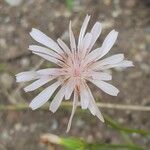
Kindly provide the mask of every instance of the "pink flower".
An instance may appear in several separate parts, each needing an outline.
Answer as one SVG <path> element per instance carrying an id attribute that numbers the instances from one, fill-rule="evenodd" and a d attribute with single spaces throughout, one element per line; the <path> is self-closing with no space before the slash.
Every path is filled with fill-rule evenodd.
<path id="1" fill-rule="evenodd" d="M 107 58 L 100 60 L 103 57 L 108 53 L 114 44 L 117 38 L 118 34 L 115 30 L 112 30 L 107 36 L 102 44 L 102 46 L 92 50 L 94 44 L 98 38 L 101 32 L 102 26 L 100 22 L 96 22 L 90 32 L 86 33 L 86 29 L 89 21 L 91 17 L 87 15 L 84 21 L 79 34 L 78 44 L 76 44 L 75 38 L 71 28 L 71 20 L 69 26 L 70 48 L 60 39 L 57 40 L 57 43 L 43 33 L 37 29 L 33 28 L 30 33 L 31 37 L 44 46 L 30 45 L 29 48 L 33 53 L 49 61 L 58 65 L 58 68 L 53 68 L 43 69 L 36 71 L 28 71 L 17 74 L 16 77 L 17 82 L 23 82 L 27 81 L 36 80 L 31 84 L 24 88 L 25 92 L 33 91 L 49 82 L 52 82 L 51 85 L 46 88 L 39 94 L 33 99 L 29 106 L 34 110 L 40 107 L 47 102 L 56 90 L 59 89 L 51 103 L 49 108 L 53 113 L 57 110 L 61 103 L 63 99 L 69 100 L 73 93 L 73 106 L 71 116 L 68 125 L 67 132 L 70 129 L 73 116 L 75 112 L 78 103 L 80 103 L 82 109 L 88 109 L 93 115 L 98 117 L 103 123 L 104 121 L 103 117 L 97 106 L 91 91 L 87 83 L 89 81 L 94 84 L 103 91 L 108 94 L 116 97 L 119 92 L 117 88 L 110 84 L 106 82 L 112 79 L 112 76 L 104 71 L 111 68 L 118 67 L 122 67 L 124 68 L 133 66 L 133 62 L 124 59 L 124 54 L 119 54 L 113 55 Z"/>

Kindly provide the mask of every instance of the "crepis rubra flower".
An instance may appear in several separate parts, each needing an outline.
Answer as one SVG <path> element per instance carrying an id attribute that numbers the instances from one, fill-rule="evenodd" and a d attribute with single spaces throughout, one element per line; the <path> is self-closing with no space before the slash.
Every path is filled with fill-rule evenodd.
<path id="1" fill-rule="evenodd" d="M 111 68 L 120 67 L 124 68 L 133 66 L 132 62 L 124 59 L 124 54 L 116 54 L 106 58 L 102 58 L 110 51 L 116 40 L 118 35 L 117 31 L 113 30 L 107 35 L 103 42 L 101 46 L 93 50 L 92 49 L 96 41 L 100 35 L 102 28 L 102 24 L 98 22 L 95 23 L 90 32 L 86 33 L 86 29 L 88 25 L 90 18 L 89 14 L 85 18 L 80 31 L 78 40 L 77 45 L 71 26 L 71 20 L 69 26 L 70 48 L 59 38 L 58 38 L 57 42 L 54 41 L 46 35 L 39 30 L 33 28 L 30 34 L 32 38 L 44 46 L 32 45 L 29 46 L 29 50 L 33 53 L 57 65 L 57 68 L 51 68 L 43 69 L 35 71 L 30 71 L 22 72 L 16 75 L 16 81 L 19 82 L 33 81 L 33 83 L 24 88 L 25 92 L 33 91 L 49 82 L 52 84 L 46 88 L 33 99 L 29 106 L 34 110 L 40 107 L 49 100 L 56 90 L 58 91 L 54 97 L 51 103 L 49 108 L 54 114 L 62 102 L 63 99 L 69 100 L 73 94 L 73 106 L 71 116 L 68 123 L 67 132 L 70 129 L 73 116 L 75 112 L 77 105 L 80 104 L 82 109 L 88 109 L 93 115 L 98 117 L 103 123 L 104 121 L 103 117 L 97 106 L 91 91 L 89 87 L 87 82 L 91 82 L 99 88 L 104 92 L 110 95 L 115 96 L 119 93 L 118 89 L 112 85 L 106 82 L 112 79 L 112 76 L 104 71 Z"/>

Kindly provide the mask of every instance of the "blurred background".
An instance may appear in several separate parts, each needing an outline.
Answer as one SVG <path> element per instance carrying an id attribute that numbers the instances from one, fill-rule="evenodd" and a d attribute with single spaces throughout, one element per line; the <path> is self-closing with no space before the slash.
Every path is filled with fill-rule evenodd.
<path id="1" fill-rule="evenodd" d="M 94 95 L 99 102 L 128 105 L 150 106 L 150 16 L 150 0 L 63 0 L 0 0 L 0 150 L 58 150 L 65 149 L 65 147 L 50 145 L 49 146 L 40 141 L 40 136 L 45 133 L 52 133 L 64 137 L 74 137 L 79 139 L 83 139 L 87 142 L 92 143 L 94 142 L 110 144 L 133 144 L 133 143 L 148 150 L 150 147 L 150 136 L 146 136 L 133 132 L 129 134 L 121 134 L 115 129 L 110 127 L 106 124 L 101 123 L 97 118 L 92 116 L 89 112 L 80 110 L 75 114 L 70 132 L 67 134 L 65 133 L 68 120 L 70 116 L 70 109 L 62 108 L 62 107 L 54 114 L 53 114 L 47 110 L 40 109 L 36 111 L 32 111 L 31 109 L 18 109 L 10 110 L 2 106 L 14 105 L 14 106 L 19 103 L 29 103 L 36 94 L 40 92 L 41 89 L 31 93 L 24 93 L 21 84 L 16 84 L 15 79 L 15 74 L 35 68 L 43 68 L 52 66 L 49 62 L 45 61 L 37 56 L 31 54 L 28 50 L 28 46 L 34 41 L 29 35 L 29 33 L 33 27 L 39 29 L 55 40 L 60 37 L 68 44 L 68 29 L 69 21 L 72 20 L 73 30 L 77 39 L 80 29 L 80 28 L 86 14 L 91 14 L 91 20 L 88 29 L 89 30 L 96 21 L 100 21 L 103 25 L 102 33 L 97 42 L 96 47 L 100 46 L 106 35 L 113 29 L 119 31 L 118 39 L 116 43 L 109 54 L 124 53 L 126 57 L 134 62 L 135 67 L 123 70 L 118 69 L 110 70 L 113 75 L 113 80 L 110 82 L 117 87 L 121 91 L 117 97 L 113 97 L 101 92 L 98 88 L 93 88 Z M 116 121 L 123 126 L 130 128 L 145 130 L 150 130 L 150 112 L 142 111 L 138 111 L 120 110 L 101 108 L 102 113 L 105 114 Z"/>

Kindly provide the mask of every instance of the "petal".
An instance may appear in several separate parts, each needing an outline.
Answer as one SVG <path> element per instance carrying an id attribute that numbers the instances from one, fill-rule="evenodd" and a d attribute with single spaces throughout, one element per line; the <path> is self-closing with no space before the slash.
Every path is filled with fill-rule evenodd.
<path id="1" fill-rule="evenodd" d="M 119 33 L 114 30 L 112 30 L 107 36 L 104 41 L 101 47 L 98 48 L 94 50 L 90 53 L 88 54 L 85 60 L 86 63 L 84 64 L 87 64 L 91 62 L 99 60 L 101 58 L 106 54 L 107 54 L 115 42 L 117 38 L 118 34 Z"/>
<path id="2" fill-rule="evenodd" d="M 124 54 L 117 54 L 113 55 L 109 57 L 99 61 L 95 62 L 92 66 L 93 69 L 99 69 L 103 66 L 107 65 L 111 65 L 116 64 L 122 61 L 123 61 L 124 57 Z"/>
<path id="3" fill-rule="evenodd" d="M 26 87 L 24 89 L 25 92 L 33 91 L 40 87 L 44 85 L 55 78 L 56 77 L 52 77 L 48 76 L 50 77 L 43 77 L 34 82 Z"/>
<path id="4" fill-rule="evenodd" d="M 81 82 L 83 83 L 80 85 L 80 92 L 81 106 L 82 109 L 87 109 L 89 104 L 90 98 L 88 90 L 86 86 L 85 87 L 85 83 Z"/>
<path id="5" fill-rule="evenodd" d="M 55 42 L 50 38 L 42 32 L 40 30 L 33 28 L 32 27 L 32 31 L 30 33 L 31 37 L 38 42 L 46 46 L 55 51 L 59 53 L 63 53 L 63 52 L 56 42 Z"/>
<path id="6" fill-rule="evenodd" d="M 71 20 L 69 26 L 69 30 L 70 44 L 72 52 L 76 51 L 76 46 L 75 39 L 71 26 Z"/>
<path id="7" fill-rule="evenodd" d="M 84 57 L 87 52 L 87 50 L 88 50 L 91 43 L 92 38 L 92 34 L 90 33 L 86 33 L 86 34 L 83 40 L 83 48 L 81 52 L 82 53 L 82 57 Z"/>
<path id="8" fill-rule="evenodd" d="M 81 50 L 83 45 L 83 44 L 82 41 L 83 43 L 83 38 L 85 34 L 86 29 L 88 25 L 89 19 L 90 21 L 90 17 L 88 14 L 85 18 L 80 31 L 78 42 L 78 50 Z"/>
<path id="9" fill-rule="evenodd" d="M 74 93 L 73 106 L 72 111 L 68 124 L 66 132 L 70 132 L 69 131 L 71 127 L 72 120 L 77 107 L 78 99 L 78 95 L 76 91 Z"/>
<path id="10" fill-rule="evenodd" d="M 40 53 L 38 52 L 39 53 L 36 52 L 32 52 L 35 54 L 47 60 L 56 64 L 60 66 L 63 66 L 65 64 L 63 62 L 49 55 Z"/>
<path id="11" fill-rule="evenodd" d="M 75 79 L 69 79 L 69 80 L 66 86 L 65 94 L 65 98 L 66 100 L 70 99 L 71 96 L 75 86 Z"/>
<path id="12" fill-rule="evenodd" d="M 102 53 L 99 59 L 101 58 L 108 53 L 114 44 L 117 38 L 118 34 L 118 32 L 114 30 L 112 30 L 106 37 L 102 45 L 102 49 L 103 49 Z"/>
<path id="13" fill-rule="evenodd" d="M 108 94 L 113 96 L 117 96 L 119 92 L 119 90 L 117 88 L 110 84 L 103 81 L 97 80 L 88 80 L 90 81 L 98 87 L 103 91 Z"/>
<path id="14" fill-rule="evenodd" d="M 133 67 L 134 66 L 132 61 L 124 60 L 120 62 L 121 63 L 107 65 L 105 66 L 103 66 L 99 69 L 103 70 L 113 68 L 120 68 Z"/>
<path id="15" fill-rule="evenodd" d="M 29 106 L 30 107 L 34 110 L 40 107 L 48 101 L 54 92 L 58 87 L 59 85 L 60 87 L 61 82 L 58 81 L 56 82 L 50 86 L 45 89 L 32 100 Z"/>
<path id="16" fill-rule="evenodd" d="M 124 67 L 122 68 L 126 67 L 124 68 L 129 67 L 133 67 L 134 66 L 132 61 L 125 60 L 121 62 L 115 65 L 117 66 L 114 67 Z"/>
<path id="17" fill-rule="evenodd" d="M 24 82 L 34 80 L 39 78 L 40 76 L 34 71 L 25 71 L 27 72 L 22 72 L 15 75 L 16 77 L 16 82 Z"/>
<path id="18" fill-rule="evenodd" d="M 112 79 L 112 76 L 110 74 L 102 72 L 98 72 L 92 71 L 91 74 L 92 78 L 96 80 L 102 80 L 107 81 Z"/>
<path id="19" fill-rule="evenodd" d="M 57 41 L 60 46 L 64 51 L 65 53 L 70 54 L 70 50 L 66 44 L 59 38 L 58 37 Z"/>
<path id="20" fill-rule="evenodd" d="M 92 36 L 92 40 L 90 44 L 89 51 L 90 51 L 98 38 L 100 36 L 102 28 L 102 24 L 98 22 L 96 22 L 93 27 L 91 31 Z"/>
<path id="21" fill-rule="evenodd" d="M 90 99 L 89 106 L 88 107 L 90 111 L 93 115 L 98 117 L 103 123 L 104 121 L 104 119 L 98 107 L 97 106 L 93 96 L 89 87 L 88 88 L 89 94 L 91 98 Z"/>
<path id="22" fill-rule="evenodd" d="M 43 75 L 48 75 L 55 76 L 64 75 L 65 74 L 64 69 L 60 68 L 49 68 L 47 69 L 42 69 L 37 71 L 38 74 Z"/>
<path id="23" fill-rule="evenodd" d="M 54 98 L 51 103 L 49 108 L 53 113 L 56 112 L 62 101 L 65 94 L 65 91 L 66 85 L 63 85 Z"/>
<path id="24" fill-rule="evenodd" d="M 62 58 L 59 54 L 47 48 L 40 46 L 34 45 L 30 45 L 29 48 L 29 50 L 34 51 L 32 52 L 40 53 L 48 55 L 50 55 L 50 57 L 53 57 L 61 60 Z"/>

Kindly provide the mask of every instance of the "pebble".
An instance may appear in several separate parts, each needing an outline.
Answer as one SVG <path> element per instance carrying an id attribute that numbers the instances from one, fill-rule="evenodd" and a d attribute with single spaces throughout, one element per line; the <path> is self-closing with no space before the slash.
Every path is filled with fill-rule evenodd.
<path id="1" fill-rule="evenodd" d="M 56 130 L 58 128 L 58 124 L 57 120 L 53 119 L 55 120 L 52 121 L 51 130 Z"/>
<path id="2" fill-rule="evenodd" d="M 143 71 L 147 74 L 149 74 L 150 72 L 150 66 L 148 64 L 142 63 L 140 66 Z"/>
<path id="3" fill-rule="evenodd" d="M 83 120 L 79 119 L 76 121 L 76 126 L 79 127 L 81 127 L 85 124 Z"/>
<path id="4" fill-rule="evenodd" d="M 5 88 L 10 89 L 11 88 L 14 81 L 13 77 L 9 74 L 7 73 L 3 73 L 2 75 L 1 73 L 0 80 L 0 81 Z"/>
<path id="5" fill-rule="evenodd" d="M 22 67 L 28 67 L 30 64 L 30 60 L 28 58 L 24 58 L 20 60 L 20 65 L 21 63 Z"/>
<path id="6" fill-rule="evenodd" d="M 2 47 L 2 49 L 6 49 L 7 48 L 6 41 L 4 38 L 0 38 L 0 51 Z"/>
<path id="7" fill-rule="evenodd" d="M 11 6 L 17 6 L 21 4 L 23 0 L 5 0 L 5 2 Z"/>

